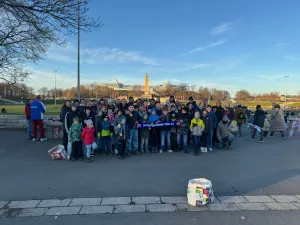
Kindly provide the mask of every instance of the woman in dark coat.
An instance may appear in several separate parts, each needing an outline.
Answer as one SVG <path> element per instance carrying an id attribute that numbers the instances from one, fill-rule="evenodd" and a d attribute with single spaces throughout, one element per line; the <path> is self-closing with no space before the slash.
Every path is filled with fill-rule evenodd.
<path id="1" fill-rule="evenodd" d="M 265 113 L 262 109 L 260 105 L 257 105 L 256 108 L 256 113 L 255 111 L 254 116 L 253 125 L 255 125 L 262 129 L 264 126 L 265 117 Z M 257 130 L 256 128 L 253 129 L 252 140 L 255 140 L 255 137 Z M 263 141 L 263 131 L 261 130 L 260 134 L 260 138 L 259 142 L 262 143 Z"/>
<path id="2" fill-rule="evenodd" d="M 68 141 L 68 134 L 65 128 L 66 126 L 65 127 L 66 119 L 65 121 L 66 114 L 72 110 L 71 107 L 71 102 L 70 100 L 66 100 L 63 105 L 61 109 L 60 118 L 61 123 L 62 121 L 63 127 L 63 144 L 65 148 L 66 149 L 67 149 Z"/>

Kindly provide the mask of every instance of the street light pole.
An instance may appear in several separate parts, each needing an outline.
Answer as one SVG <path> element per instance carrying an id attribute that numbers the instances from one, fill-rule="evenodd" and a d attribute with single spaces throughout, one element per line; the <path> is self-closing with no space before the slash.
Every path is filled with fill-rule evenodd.
<path id="1" fill-rule="evenodd" d="M 289 78 L 289 76 L 284 76 L 285 80 L 285 104 L 287 101 L 287 78 Z"/>
<path id="2" fill-rule="evenodd" d="M 80 100 L 80 0 L 78 0 L 78 48 L 77 65 L 77 71 L 78 69 L 77 74 L 77 99 Z"/>
<path id="3" fill-rule="evenodd" d="M 56 75 L 57 71 L 55 70 L 54 69 L 55 79 L 55 89 L 54 87 L 55 94 L 54 92 L 55 100 L 55 109 L 56 107 Z"/>

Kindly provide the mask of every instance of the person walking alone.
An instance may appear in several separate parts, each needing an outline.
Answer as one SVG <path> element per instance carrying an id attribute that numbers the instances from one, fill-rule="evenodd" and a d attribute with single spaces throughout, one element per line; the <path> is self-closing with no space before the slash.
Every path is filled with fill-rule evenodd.
<path id="1" fill-rule="evenodd" d="M 41 96 L 39 94 L 33 102 L 32 102 L 30 106 L 30 112 L 32 123 L 33 138 L 32 141 L 36 141 L 37 139 L 37 127 L 39 127 L 40 137 L 40 141 L 44 141 L 48 140 L 45 137 L 44 130 L 43 115 L 46 111 L 46 108 L 42 102 L 41 100 Z"/>

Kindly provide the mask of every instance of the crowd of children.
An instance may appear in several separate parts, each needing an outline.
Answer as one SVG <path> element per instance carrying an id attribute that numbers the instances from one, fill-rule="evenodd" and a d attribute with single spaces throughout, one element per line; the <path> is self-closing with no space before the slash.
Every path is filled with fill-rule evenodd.
<path id="1" fill-rule="evenodd" d="M 165 105 L 154 99 L 146 100 L 129 98 L 129 102 L 125 99 L 105 102 L 104 99 L 100 99 L 99 103 L 95 100 L 75 99 L 72 104 L 68 99 L 64 104 L 60 115 L 64 128 L 64 135 L 63 144 L 68 151 L 67 155 L 68 159 L 77 160 L 82 160 L 85 156 L 90 163 L 92 158 L 97 152 L 107 154 L 116 154 L 121 160 L 132 154 L 137 155 L 150 152 L 154 153 L 173 152 L 178 152 L 182 150 L 185 154 L 189 152 L 188 144 L 193 143 L 194 149 L 194 155 L 198 156 L 200 151 L 205 154 L 209 151 L 213 151 L 213 147 L 230 149 L 234 139 L 237 134 L 242 135 L 241 124 L 249 122 L 249 115 L 240 105 L 233 109 L 227 101 L 223 108 L 219 100 L 215 106 L 208 105 L 205 101 L 201 101 L 198 106 L 191 96 L 188 103 L 184 104 L 177 102 L 172 95 Z M 263 143 L 263 138 L 267 136 L 270 128 L 269 118 L 258 104 L 257 109 L 251 122 L 254 128 L 251 139 L 255 138 L 257 131 L 261 134 L 259 141 Z M 275 105 L 273 117 L 278 115 L 278 105 Z M 281 128 L 278 130 L 273 130 L 281 132 Z"/>

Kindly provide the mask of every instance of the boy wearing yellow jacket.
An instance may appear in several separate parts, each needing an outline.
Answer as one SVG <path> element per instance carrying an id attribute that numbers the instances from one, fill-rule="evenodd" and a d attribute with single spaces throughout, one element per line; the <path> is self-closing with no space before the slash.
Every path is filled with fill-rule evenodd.
<path id="1" fill-rule="evenodd" d="M 200 119 L 200 114 L 197 110 L 197 112 L 195 112 L 194 117 L 191 121 L 190 129 L 192 136 L 193 134 L 194 144 L 194 155 L 197 156 L 199 155 L 200 141 L 201 136 L 203 131 L 205 127 L 203 120 Z"/>

